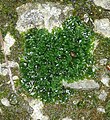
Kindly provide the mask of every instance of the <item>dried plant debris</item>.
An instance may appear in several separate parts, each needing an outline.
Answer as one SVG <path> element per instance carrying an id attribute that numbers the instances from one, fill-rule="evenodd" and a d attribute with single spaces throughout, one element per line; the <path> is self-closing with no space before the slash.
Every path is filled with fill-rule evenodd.
<path id="1" fill-rule="evenodd" d="M 62 82 L 63 81 L 72 82 L 80 80 L 82 80 L 85 78 L 91 78 L 94 76 L 94 72 L 92 68 L 94 64 L 93 56 L 92 51 L 94 50 L 94 46 L 93 41 L 94 43 L 96 34 L 88 27 L 77 17 L 70 17 L 62 24 L 63 28 L 59 28 L 53 29 L 52 33 L 50 33 L 45 29 L 32 29 L 28 31 L 28 32 L 24 34 L 25 43 L 24 54 L 21 58 L 20 69 L 22 78 L 21 81 L 21 85 L 33 96 L 38 98 L 39 97 L 43 100 L 48 102 L 53 101 L 53 102 L 61 100 L 61 101 L 67 99 L 67 97 L 70 93 L 71 92 L 67 93 L 65 88 L 63 87 Z"/>
<path id="2" fill-rule="evenodd" d="M 110 10 L 110 0 L 93 0 L 95 4 L 95 5 L 100 6 L 105 9 L 106 9 Z"/>

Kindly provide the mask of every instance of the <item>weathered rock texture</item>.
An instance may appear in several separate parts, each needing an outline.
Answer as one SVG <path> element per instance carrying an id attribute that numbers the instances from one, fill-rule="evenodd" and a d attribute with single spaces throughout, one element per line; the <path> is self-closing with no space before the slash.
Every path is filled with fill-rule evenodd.
<path id="1" fill-rule="evenodd" d="M 10 104 L 7 98 L 3 98 L 2 100 L 1 98 L 1 102 L 4 106 L 8 106 L 6 107 L 10 106 Z"/>
<path id="2" fill-rule="evenodd" d="M 106 37 L 110 37 L 110 22 L 108 18 L 103 18 L 105 19 L 98 19 L 100 20 L 96 19 L 94 22 L 94 31 L 98 33 L 100 33 Z"/>
<path id="3" fill-rule="evenodd" d="M 99 87 L 100 87 L 98 83 L 93 80 L 85 80 L 81 81 L 72 83 L 69 83 L 63 82 L 63 87 L 64 85 L 67 89 L 69 87 L 70 88 L 80 90 L 88 90 L 95 89 L 99 89 Z"/>
<path id="4" fill-rule="evenodd" d="M 12 35 L 8 32 L 5 37 L 4 40 L 4 46 L 3 47 L 5 48 L 1 48 L 5 50 L 4 51 L 6 55 L 10 55 L 10 51 L 11 53 L 10 48 L 14 45 L 15 41 L 16 40 L 12 37 L 14 36 L 10 36 Z"/>
<path id="5" fill-rule="evenodd" d="M 103 75 L 101 79 L 101 82 L 107 87 L 109 87 L 110 79 L 110 77 L 107 75 Z"/>
<path id="6" fill-rule="evenodd" d="M 53 27 L 57 27 L 61 26 L 61 24 L 67 16 L 71 15 L 73 7 L 69 5 L 70 6 L 60 5 L 59 3 L 55 3 L 47 2 L 43 4 L 39 3 L 34 4 L 28 3 L 21 6 L 16 9 L 19 17 L 18 18 L 16 29 L 21 32 L 23 32 L 31 28 L 37 27 L 38 28 L 46 28 L 50 31 L 51 31 Z"/>
<path id="7" fill-rule="evenodd" d="M 95 5 L 100 6 L 105 9 L 106 9 L 110 10 L 110 0 L 93 0 L 95 4 Z"/>
<path id="8" fill-rule="evenodd" d="M 65 118 L 61 119 L 63 120 L 73 120 L 71 118 L 67 117 Z"/>
<path id="9" fill-rule="evenodd" d="M 33 109 L 33 111 L 32 116 L 31 116 L 33 120 L 49 120 L 48 116 L 44 116 L 42 112 L 43 106 L 44 106 L 42 102 L 40 100 L 36 100 L 33 99 L 29 100 L 28 101 L 30 105 Z"/>
<path id="10" fill-rule="evenodd" d="M 0 75 L 6 76 L 7 74 L 8 76 L 8 71 L 9 73 L 8 69 L 9 68 L 7 67 L 14 68 L 19 67 L 18 63 L 13 61 L 8 61 L 8 67 L 7 64 L 6 62 L 1 64 L 0 62 Z"/>
<path id="11" fill-rule="evenodd" d="M 105 101 L 107 96 L 107 92 L 106 94 L 105 90 L 104 91 L 103 89 L 98 97 L 100 100 Z"/>

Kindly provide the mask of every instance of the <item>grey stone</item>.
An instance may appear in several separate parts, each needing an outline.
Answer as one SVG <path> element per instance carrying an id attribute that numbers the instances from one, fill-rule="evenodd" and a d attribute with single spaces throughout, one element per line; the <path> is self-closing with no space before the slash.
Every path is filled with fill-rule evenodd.
<path id="1" fill-rule="evenodd" d="M 103 89 L 98 97 L 100 100 L 105 101 L 107 96 L 107 92 L 106 94 L 105 90 L 104 91 Z"/>
<path id="2" fill-rule="evenodd" d="M 103 113 L 105 113 L 105 110 L 103 106 L 101 106 L 97 108 L 97 111 Z"/>
<path id="3" fill-rule="evenodd" d="M 95 89 L 99 89 L 99 87 L 100 87 L 98 83 L 93 80 L 79 80 L 81 81 L 70 83 L 66 83 L 68 82 L 63 81 L 63 86 L 66 88 L 70 88 L 80 90 L 88 90 Z"/>
<path id="4" fill-rule="evenodd" d="M 3 98 L 2 97 L 1 102 L 4 106 L 10 106 L 10 103 L 8 99 L 7 98 Z"/>
<path id="5" fill-rule="evenodd" d="M 63 120 L 73 120 L 71 118 L 67 117 L 65 118 L 61 119 Z"/>
<path id="6" fill-rule="evenodd" d="M 95 5 L 100 6 L 105 9 L 106 9 L 110 10 L 110 0 L 93 0 L 95 4 Z"/>
<path id="7" fill-rule="evenodd" d="M 100 65 L 106 65 L 107 64 L 107 60 L 108 59 L 104 58 L 100 60 Z"/>
<path id="8" fill-rule="evenodd" d="M 29 3 L 25 4 L 21 6 L 16 9 L 18 14 L 18 20 L 16 24 L 17 24 L 16 28 L 19 32 L 23 32 L 28 30 L 28 29 L 36 27 L 39 28 L 47 28 L 51 33 L 51 31 L 53 28 L 54 27 L 59 27 L 66 17 L 72 14 L 72 9 L 73 11 L 72 5 L 67 5 L 69 6 L 63 5 L 61 5 L 58 3 L 47 2 L 42 4 L 40 3 L 33 4 Z"/>
<path id="9" fill-rule="evenodd" d="M 15 38 L 14 40 L 13 36 L 10 36 L 12 35 L 8 32 L 5 37 L 4 40 L 4 46 L 2 46 L 3 51 L 4 49 L 5 55 L 10 55 L 11 50 L 10 49 L 14 44 L 15 42 Z"/>
<path id="10" fill-rule="evenodd" d="M 39 120 L 37 119 L 42 120 L 49 120 L 49 117 L 44 115 L 42 111 L 42 110 L 44 106 L 44 103 L 43 105 L 42 101 L 35 99 L 31 99 L 27 98 L 27 102 L 28 101 L 30 106 L 33 108 L 33 112 L 31 116 L 33 120 Z"/>
<path id="11" fill-rule="evenodd" d="M 110 77 L 107 75 L 103 75 L 101 79 L 101 82 L 107 87 L 109 87 Z"/>
<path id="12" fill-rule="evenodd" d="M 98 20 L 97 18 L 94 22 L 94 31 L 103 35 L 106 37 L 110 37 L 110 22 L 108 18 L 103 18 L 105 19 L 100 19 Z"/>
<path id="13" fill-rule="evenodd" d="M 12 68 L 16 68 L 17 67 L 18 69 L 19 65 L 17 62 L 12 61 L 8 61 L 8 65 L 7 67 L 7 63 L 6 62 L 1 64 L 0 62 L 0 75 L 6 76 L 7 75 L 9 71 L 8 72 L 8 67 L 9 67 Z"/>

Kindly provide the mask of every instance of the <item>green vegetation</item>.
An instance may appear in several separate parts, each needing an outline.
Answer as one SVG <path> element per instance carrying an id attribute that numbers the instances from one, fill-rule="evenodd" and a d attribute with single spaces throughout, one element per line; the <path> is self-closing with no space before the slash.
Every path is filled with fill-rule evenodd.
<path id="1" fill-rule="evenodd" d="M 98 100 L 94 97 L 95 93 L 94 91 L 92 96 L 92 92 L 91 91 L 87 91 L 87 95 L 86 93 L 82 98 L 84 92 L 86 91 L 79 91 L 73 94 L 78 96 L 73 96 L 63 107 L 63 109 L 61 104 L 54 105 L 50 103 L 45 104 L 44 109 L 45 114 L 48 115 L 50 120 L 56 120 L 61 119 L 68 116 L 73 119 L 82 119 L 82 118 L 86 119 L 99 120 L 104 119 L 109 120 L 110 118 L 110 101 L 105 101 L 103 102 L 107 103 L 105 108 L 106 112 L 104 116 L 96 111 L 96 108 L 100 105 L 104 106 L 103 105 L 103 103 L 99 100 Z M 8 30 L 12 35 L 13 35 L 16 40 L 16 42 L 12 48 L 11 49 L 11 53 L 12 53 L 9 58 L 9 60 L 13 60 L 19 62 L 19 57 L 22 53 L 23 49 L 23 42 L 24 42 L 22 37 L 16 29 L 15 31 L 16 22 L 18 17 L 16 11 L 16 7 L 20 6 L 23 4 L 30 2 L 34 2 L 37 0 L 0 0 L 0 16 L 1 14 L 0 21 L 1 30 L 4 38 Z M 8 98 L 11 104 L 12 103 L 9 107 L 5 106 L 0 102 L 0 107 L 2 111 L 0 115 L 1 120 L 8 120 L 17 119 L 15 120 L 24 119 L 31 119 L 29 115 L 33 112 L 30 112 L 28 103 L 21 98 L 20 98 L 16 104 L 14 104 L 11 102 L 12 98 L 11 93 L 12 95 L 11 86 L 6 82 L 10 81 L 8 77 L 0 76 L 0 91 L 1 91 L 0 95 L 0 99 L 5 98 L 3 97 Z M 95 6 L 91 0 L 76 0 L 74 4 L 74 10 L 73 15 L 79 16 L 83 21 L 84 17 L 83 19 L 84 14 L 88 14 L 89 18 L 96 19 L 105 18 L 109 18 L 110 14 L 109 11 L 102 9 L 101 7 Z M 100 59 L 106 58 L 108 59 L 107 64 L 109 64 L 110 62 L 110 41 L 107 37 L 105 40 L 102 36 L 99 38 L 99 43 L 94 53 L 94 57 L 96 62 L 97 62 L 99 67 L 100 63 Z M 106 70 L 106 66 L 101 66 L 101 67 L 98 72 L 100 72 L 100 74 L 98 73 L 99 79 L 100 81 L 100 77 L 103 73 L 103 71 L 107 72 Z M 20 95 L 21 92 L 27 95 L 18 84 L 16 88 Z M 0 52 L 0 63 L 4 63 L 4 56 L 1 50 Z M 44 3 L 44 1 L 61 2 L 58 0 L 39 0 L 40 2 Z M 60 3 L 64 4 L 65 2 L 65 4 L 71 2 L 68 0 L 61 0 L 62 1 L 65 1 Z M 87 24 L 93 27 L 93 25 L 91 21 L 90 20 Z M 75 101 L 79 100 L 79 101 L 76 105 L 72 103 L 75 99 Z M 36 96 L 40 95 L 40 93 L 36 93 Z M 19 85 L 19 80 L 15 85 L 18 83 Z M 109 95 L 109 88 L 108 90 L 107 89 Z M 109 70 L 108 73 L 110 76 L 109 72 Z M 29 92 L 32 93 L 32 91 Z M 48 96 L 45 94 L 44 94 L 44 95 Z M 66 98 L 65 95 L 64 98 Z M 90 96 L 90 98 L 87 97 Z M 82 116 L 81 117 L 81 118 L 78 117 Z M 40 83 L 39 79 L 38 80 Z M 29 83 L 28 81 L 27 84 Z"/>
<path id="2" fill-rule="evenodd" d="M 106 105 L 106 113 L 105 116 L 106 114 L 106 119 L 109 120 L 110 118 L 110 100 L 109 100 Z"/>
<path id="3" fill-rule="evenodd" d="M 65 89 L 62 85 L 62 81 L 72 82 L 80 80 L 82 80 L 85 78 L 90 78 L 94 76 L 94 72 L 92 71 L 92 67 L 94 63 L 93 60 L 93 56 L 91 51 L 93 50 L 93 44 L 95 37 L 95 33 L 82 22 L 81 21 L 78 17 L 71 17 L 65 21 L 62 26 L 62 28 L 59 28 L 53 29 L 52 33 L 49 33 L 48 30 L 44 29 L 37 29 L 37 28 L 29 30 L 26 34 L 24 34 L 25 43 L 24 48 L 24 54 L 22 58 L 21 57 L 20 68 L 22 77 L 21 82 L 22 86 L 33 96 L 35 97 L 39 97 L 45 101 L 49 101 L 64 100 L 67 98 L 68 94 Z"/>

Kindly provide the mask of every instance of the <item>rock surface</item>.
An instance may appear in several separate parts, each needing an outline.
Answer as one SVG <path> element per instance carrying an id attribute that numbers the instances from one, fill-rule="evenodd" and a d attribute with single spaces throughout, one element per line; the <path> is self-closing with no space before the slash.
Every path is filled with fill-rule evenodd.
<path id="1" fill-rule="evenodd" d="M 100 65 L 106 65 L 107 64 L 107 60 L 108 59 L 104 58 L 100 60 Z"/>
<path id="2" fill-rule="evenodd" d="M 35 100 L 33 99 L 28 101 L 30 106 L 32 107 L 34 111 L 33 110 L 33 114 L 31 116 L 33 120 L 49 120 L 48 116 L 44 116 L 42 112 L 43 107 L 43 103 L 39 100 Z"/>
<path id="3" fill-rule="evenodd" d="M 97 111 L 103 113 L 105 113 L 105 108 L 104 110 L 103 106 L 101 106 L 97 108 Z"/>
<path id="4" fill-rule="evenodd" d="M 107 96 L 107 92 L 106 94 L 105 90 L 104 91 L 103 89 L 98 97 L 100 100 L 105 101 Z"/>
<path id="5" fill-rule="evenodd" d="M 106 37 L 110 37 L 110 22 L 108 18 L 103 18 L 105 19 L 98 19 L 100 20 L 96 19 L 94 22 L 94 31 L 98 33 L 100 33 Z"/>
<path id="6" fill-rule="evenodd" d="M 95 5 L 100 6 L 105 9 L 106 9 L 110 10 L 110 0 L 93 0 L 95 4 Z"/>
<path id="7" fill-rule="evenodd" d="M 105 75 L 103 75 L 101 81 L 106 87 L 109 87 L 110 80 L 109 76 Z"/>
<path id="8" fill-rule="evenodd" d="M 1 103 L 5 106 L 10 106 L 10 104 L 7 98 L 3 98 L 2 100 L 1 98 Z"/>
<path id="9" fill-rule="evenodd" d="M 73 120 L 71 118 L 67 117 L 65 118 L 61 119 L 63 120 Z"/>
<path id="10" fill-rule="evenodd" d="M 4 46 L 1 47 L 5 47 L 1 49 L 4 49 L 5 55 L 10 55 L 10 51 L 11 53 L 10 49 L 14 44 L 15 43 L 15 39 L 13 38 L 9 32 L 8 32 L 5 37 L 4 40 Z"/>
<path id="11" fill-rule="evenodd" d="M 5 63 L 0 64 L 0 75 L 6 76 L 8 73 L 8 69 L 6 61 Z M 17 62 L 12 61 L 8 61 L 8 64 L 10 68 L 14 68 L 19 66 Z"/>
<path id="12" fill-rule="evenodd" d="M 63 22 L 66 17 L 67 16 L 71 15 L 72 11 L 72 9 L 73 9 L 71 5 L 67 6 L 63 5 L 58 4 L 60 3 L 55 3 L 47 2 L 43 4 L 39 3 L 34 4 L 28 3 L 21 6 L 16 9 L 19 17 L 18 18 L 16 29 L 20 32 L 22 32 L 26 31 L 31 28 L 37 27 L 38 28 L 47 28 L 51 33 L 51 31 L 53 27 L 57 27 L 61 26 L 62 20 Z"/>
<path id="13" fill-rule="evenodd" d="M 69 87 L 70 88 L 80 90 L 88 90 L 95 89 L 99 89 L 99 87 L 100 87 L 98 83 L 93 80 L 82 80 L 84 81 L 80 81 L 72 83 L 63 82 L 63 86 L 67 88 Z"/>

